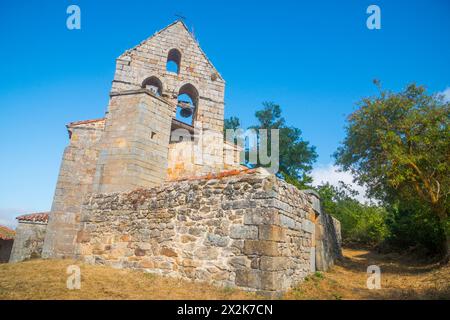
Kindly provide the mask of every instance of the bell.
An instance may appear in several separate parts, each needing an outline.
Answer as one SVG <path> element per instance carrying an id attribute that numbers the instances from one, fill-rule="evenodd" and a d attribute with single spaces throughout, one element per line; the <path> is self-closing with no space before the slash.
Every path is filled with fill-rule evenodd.
<path id="1" fill-rule="evenodd" d="M 180 115 L 184 118 L 188 118 L 192 116 L 193 112 L 192 108 L 182 108 L 180 112 Z"/>

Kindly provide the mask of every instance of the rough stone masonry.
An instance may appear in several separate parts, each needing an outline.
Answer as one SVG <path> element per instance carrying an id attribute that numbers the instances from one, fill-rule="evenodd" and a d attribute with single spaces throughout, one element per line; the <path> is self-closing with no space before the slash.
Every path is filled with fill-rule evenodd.
<path id="1" fill-rule="evenodd" d="M 107 113 L 104 118 L 70 123 L 68 127 L 70 142 L 64 153 L 51 211 L 49 215 L 40 254 L 45 258 L 79 258 L 89 263 L 104 264 L 119 268 L 133 268 L 159 274 L 209 282 L 256 291 L 272 296 L 280 294 L 315 270 L 326 270 L 340 254 L 340 223 L 320 210 L 319 196 L 311 191 L 301 191 L 262 169 L 248 169 L 239 163 L 239 148 L 223 142 L 224 100 L 225 82 L 203 52 L 183 22 L 177 21 L 118 57 Z M 14 245 L 11 262 L 26 259 L 27 240 Z M 21 239 L 20 233 L 33 224 L 23 224 L 16 237 Z M 232 163 L 224 161 L 231 153 Z M 199 149 L 202 157 L 196 157 Z"/>

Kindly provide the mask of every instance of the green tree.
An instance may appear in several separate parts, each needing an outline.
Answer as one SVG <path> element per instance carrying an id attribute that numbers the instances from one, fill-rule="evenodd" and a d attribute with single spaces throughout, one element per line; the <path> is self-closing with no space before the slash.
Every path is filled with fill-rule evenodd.
<path id="1" fill-rule="evenodd" d="M 239 118 L 233 116 L 229 118 L 226 118 L 224 121 L 224 137 L 226 133 L 227 128 L 228 129 L 232 129 L 235 130 L 240 128 L 240 122 Z"/>
<path id="2" fill-rule="evenodd" d="M 389 235 L 386 240 L 387 248 L 406 249 L 413 249 L 418 254 L 425 256 L 439 254 L 442 249 L 442 244 L 445 237 L 444 231 L 437 216 L 433 215 L 430 211 L 429 206 L 425 205 L 418 199 L 416 201 L 400 202 L 390 205 L 387 209 L 389 213 L 386 221 L 389 231 Z"/>
<path id="3" fill-rule="evenodd" d="M 283 178 L 288 182 L 300 188 L 309 188 L 308 185 L 312 180 L 309 174 L 312 169 L 312 165 L 315 161 L 317 157 L 315 147 L 310 145 L 309 142 L 305 141 L 301 138 L 302 133 L 300 129 L 291 126 L 287 126 L 281 110 L 280 106 L 271 102 L 262 102 L 263 108 L 254 114 L 258 122 L 257 125 L 249 127 L 249 129 L 255 129 L 257 133 L 262 129 L 268 129 L 268 153 L 271 154 L 271 142 L 270 129 L 279 129 L 279 168 L 278 175 Z M 236 117 L 225 118 L 224 127 L 224 136 L 227 128 L 237 130 L 240 126 L 240 120 Z M 259 162 L 256 166 L 262 166 Z M 246 158 L 248 159 L 248 149 Z"/>
<path id="4" fill-rule="evenodd" d="M 388 214 L 384 208 L 373 204 L 363 204 L 354 198 L 358 193 L 342 182 L 338 186 L 334 186 L 327 183 L 317 187 L 317 190 L 321 198 L 321 203 L 324 211 L 338 219 L 341 224 L 341 231 L 344 244 L 357 243 L 372 245 L 378 244 L 387 238 L 389 231 L 386 223 Z"/>
<path id="5" fill-rule="evenodd" d="M 418 201 L 429 207 L 429 213 L 437 217 L 443 230 L 448 223 L 450 161 L 450 133 L 449 128 L 450 104 L 438 95 L 428 95 L 424 87 L 411 84 L 404 91 L 397 93 L 382 90 L 379 85 L 380 96 L 362 99 L 357 110 L 349 116 L 344 142 L 335 154 L 337 164 L 352 172 L 357 182 L 366 186 L 370 196 L 380 199 L 389 204 L 399 201 L 404 203 Z M 443 251 L 448 260 L 448 240 L 442 243 Z"/>
<path id="6" fill-rule="evenodd" d="M 301 137 L 302 133 L 300 129 L 291 126 L 287 126 L 281 110 L 280 106 L 272 102 L 263 102 L 263 108 L 255 113 L 258 124 L 249 128 L 258 130 L 261 129 L 267 129 L 270 134 L 270 129 L 279 129 L 279 175 L 283 177 L 286 181 L 300 188 L 305 188 L 313 179 L 308 175 L 312 169 L 312 165 L 315 161 L 317 157 L 315 147 L 311 145 Z M 268 142 L 268 148 L 270 153 L 271 137 L 269 133 Z"/>

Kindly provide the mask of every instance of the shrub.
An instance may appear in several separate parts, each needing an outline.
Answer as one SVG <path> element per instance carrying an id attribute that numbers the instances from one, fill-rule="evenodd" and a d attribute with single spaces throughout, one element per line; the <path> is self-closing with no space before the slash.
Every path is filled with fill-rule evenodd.
<path id="1" fill-rule="evenodd" d="M 348 186 L 341 182 L 339 187 L 332 186 L 328 183 L 318 187 L 318 191 L 321 197 L 323 209 L 341 222 L 342 239 L 344 244 L 355 243 L 374 245 L 379 243 L 385 239 L 389 234 L 389 230 L 386 223 L 388 212 L 382 207 L 371 204 L 362 204 L 354 198 L 357 193 Z"/>

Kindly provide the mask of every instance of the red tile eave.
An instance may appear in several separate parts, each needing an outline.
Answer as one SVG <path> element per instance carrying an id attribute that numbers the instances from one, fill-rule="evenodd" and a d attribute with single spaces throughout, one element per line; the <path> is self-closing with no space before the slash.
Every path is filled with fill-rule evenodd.
<path id="1" fill-rule="evenodd" d="M 15 235 L 15 231 L 5 226 L 0 225 L 0 239 L 3 240 L 13 240 Z"/>
<path id="2" fill-rule="evenodd" d="M 22 215 L 16 218 L 17 220 L 21 221 L 40 222 L 44 222 L 44 223 L 48 222 L 48 213 L 44 212 L 42 213 L 34 213 L 30 214 Z"/>
<path id="3" fill-rule="evenodd" d="M 80 125 L 92 123 L 102 121 L 106 119 L 104 118 L 98 118 L 100 119 L 95 119 L 79 121 L 72 122 L 68 124 L 67 123 L 67 127 L 75 126 Z"/>
<path id="4" fill-rule="evenodd" d="M 203 176 L 195 176 L 185 177 L 177 179 L 171 180 L 171 182 L 180 181 L 204 180 L 219 179 L 220 179 L 228 177 L 241 175 L 248 174 L 253 174 L 257 172 L 257 169 L 252 169 L 249 168 L 245 169 L 236 169 L 227 171 L 223 171 L 219 173 L 215 174 L 211 173 Z"/>

